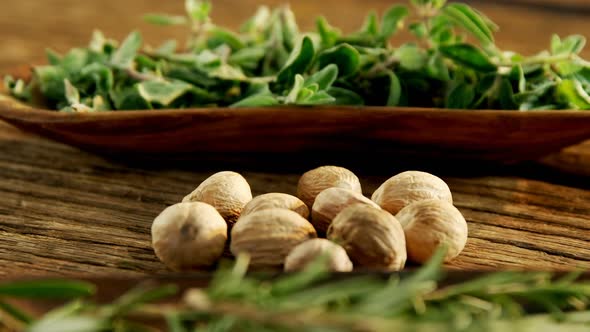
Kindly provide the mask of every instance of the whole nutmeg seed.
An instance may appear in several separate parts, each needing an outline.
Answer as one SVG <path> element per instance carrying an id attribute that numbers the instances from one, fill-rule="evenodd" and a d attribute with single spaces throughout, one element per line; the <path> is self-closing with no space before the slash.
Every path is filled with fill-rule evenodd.
<path id="1" fill-rule="evenodd" d="M 312 208 L 312 223 L 316 229 L 320 234 L 325 234 L 332 221 L 342 210 L 351 205 L 358 203 L 366 204 L 374 207 L 380 210 L 379 206 L 368 198 L 357 192 L 349 189 L 334 187 L 325 190 L 318 194 Z"/>
<path id="2" fill-rule="evenodd" d="M 330 271 L 335 272 L 349 272 L 353 270 L 353 265 L 343 247 L 326 239 L 321 239 L 311 239 L 300 244 L 293 249 L 286 258 L 285 263 L 285 271 L 289 272 L 292 271 L 303 270 L 317 259 L 325 259 L 326 268 Z"/>
<path id="3" fill-rule="evenodd" d="M 203 202 L 211 205 L 217 210 L 230 226 L 238 219 L 245 205 L 252 200 L 252 195 L 250 187 L 248 183 L 244 177 L 238 173 L 229 171 L 224 171 L 212 175 L 201 183 L 195 190 L 184 198 L 182 202 Z"/>
<path id="4" fill-rule="evenodd" d="M 337 187 L 349 189 L 362 194 L 360 182 L 357 176 L 353 173 L 345 168 L 334 166 L 323 166 L 309 171 L 303 174 L 298 183 L 297 192 L 297 196 L 311 209 L 317 195 L 326 189 L 333 187 Z"/>
<path id="5" fill-rule="evenodd" d="M 407 206 L 398 213 L 396 217 L 400 221 L 405 233 L 407 250 L 409 259 L 415 262 L 423 263 L 428 261 L 440 245 L 446 243 L 447 247 L 447 251 L 444 262 L 448 262 L 460 254 L 466 244 L 468 236 L 468 228 L 467 223 L 460 211 L 450 203 L 436 199 L 430 199 L 416 202 Z"/>
<path id="6" fill-rule="evenodd" d="M 405 265 L 407 257 L 405 236 L 400 223 L 389 213 L 366 204 L 355 204 L 346 208 L 336 216 L 328 230 L 328 239 L 333 241 L 343 246 L 353 263 L 357 266 L 388 271 L 400 271 Z"/>
<path id="7" fill-rule="evenodd" d="M 305 203 L 298 198 L 292 195 L 281 193 L 267 193 L 253 198 L 243 209 L 241 216 L 244 216 L 254 212 L 264 210 L 276 208 L 281 208 L 291 210 L 297 213 L 306 219 L 309 218 L 309 210 Z"/>
<path id="8" fill-rule="evenodd" d="M 170 268 L 177 271 L 208 267 L 214 264 L 222 255 L 227 239 L 227 224 L 214 207 L 202 202 L 193 202 L 176 204 L 165 209 L 154 221 L 151 227 L 152 245 L 156 255 L 162 262 Z"/>
<path id="9" fill-rule="evenodd" d="M 427 199 L 439 199 L 453 204 L 452 194 L 447 184 L 441 179 L 429 173 L 417 171 L 407 171 L 394 176 L 382 184 L 374 193 L 371 199 L 385 210 L 394 215 L 398 213 L 404 207 L 414 202 Z"/>
<path id="10" fill-rule="evenodd" d="M 297 213 L 290 210 L 277 208 L 257 211 L 240 218 L 231 231 L 231 240 L 230 249 L 233 255 L 238 256 L 241 252 L 250 255 L 250 266 L 257 268 L 282 267 L 286 257 L 293 248 L 304 241 L 317 237 L 317 234 L 311 223 Z"/>

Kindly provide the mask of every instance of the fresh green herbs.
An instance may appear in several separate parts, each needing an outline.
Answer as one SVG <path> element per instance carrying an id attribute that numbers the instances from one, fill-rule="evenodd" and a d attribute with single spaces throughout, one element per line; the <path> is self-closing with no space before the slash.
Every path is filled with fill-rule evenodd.
<path id="1" fill-rule="evenodd" d="M 483 274 L 452 283 L 444 276 L 441 267 L 445 252 L 441 248 L 431 260 L 419 270 L 402 275 L 331 275 L 326 272 L 321 257 L 306 270 L 292 274 L 270 277 L 246 275 L 248 258 L 240 255 L 233 266 L 222 267 L 215 273 L 207 289 L 190 289 L 181 294 L 175 285 L 160 286 L 141 284 L 109 303 L 99 305 L 86 297 L 94 293 L 93 285 L 74 281 L 35 281 L 0 284 L 0 329 L 50 332 L 160 331 L 154 327 L 164 324 L 167 330 L 175 332 L 270 331 L 384 331 L 502 331 L 586 331 L 590 322 L 590 312 L 584 311 L 590 300 L 590 283 L 579 280 L 580 275 L 575 273 L 558 277 L 547 273 L 519 272 L 500 272 Z M 8 302 L 13 298 L 51 298 L 52 294 L 55 298 L 72 300 L 40 317 L 35 317 Z M 182 295 L 182 300 L 175 300 L 174 295 Z"/>
<path id="2" fill-rule="evenodd" d="M 145 21 L 160 25 L 186 25 L 188 34 L 187 43 L 169 40 L 157 48 L 142 46 L 142 36 L 134 31 L 120 44 L 96 31 L 88 47 L 71 49 L 65 56 L 48 50 L 48 65 L 34 67 L 31 82 L 5 77 L 6 88 L 17 98 L 67 112 L 94 112 L 114 110 L 208 107 L 245 107 L 285 105 L 349 105 L 434 107 L 458 109 L 504 109 L 511 110 L 590 109 L 590 63 L 579 56 L 586 42 L 584 36 L 552 37 L 549 50 L 530 56 L 502 50 L 495 44 L 494 33 L 498 28 L 487 16 L 466 4 L 448 3 L 444 0 L 410 0 L 410 6 L 394 5 L 380 17 L 371 11 L 359 31 L 345 34 L 322 17 L 318 17 L 315 31 L 305 32 L 298 27 L 294 14 L 286 5 L 273 10 L 263 6 L 236 32 L 215 24 L 209 17 L 212 7 L 209 1 L 185 0 L 186 16 L 148 14 Z M 414 37 L 415 41 L 395 46 L 390 44 L 391 36 L 406 28 Z"/>

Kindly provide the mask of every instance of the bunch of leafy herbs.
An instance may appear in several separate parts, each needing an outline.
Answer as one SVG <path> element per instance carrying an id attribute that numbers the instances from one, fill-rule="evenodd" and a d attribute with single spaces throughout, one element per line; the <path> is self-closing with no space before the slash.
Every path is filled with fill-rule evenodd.
<path id="1" fill-rule="evenodd" d="M 322 17 L 318 18 L 316 32 L 301 32 L 297 24 L 294 13 L 286 6 L 272 10 L 263 6 L 236 32 L 214 24 L 210 19 L 211 3 L 207 1 L 185 0 L 186 16 L 152 14 L 144 16 L 148 22 L 161 25 L 186 25 L 190 33 L 186 45 L 179 46 L 173 39 L 156 48 L 143 47 L 139 32 L 132 32 L 120 45 L 96 30 L 88 47 L 73 49 L 63 56 L 48 50 L 49 65 L 34 67 L 32 79 L 29 83 L 6 76 L 5 83 L 12 95 L 29 102 L 40 102 L 52 108 L 68 112 L 92 112 L 114 110 L 204 107 L 236 107 L 286 105 L 326 105 L 409 106 L 472 109 L 540 110 L 545 109 L 590 109 L 590 63 L 578 56 L 585 44 L 584 36 L 575 35 L 562 39 L 553 35 L 550 50 L 531 56 L 500 50 L 494 42 L 494 32 L 499 28 L 482 13 L 465 4 L 448 3 L 444 0 L 410 0 L 411 6 L 396 5 L 387 10 L 381 18 L 371 11 L 360 29 L 354 33 L 344 34 Z M 395 47 L 390 44 L 391 36 L 406 26 L 416 40 Z"/>
<path id="2" fill-rule="evenodd" d="M 502 272 L 490 273 L 455 283 L 444 282 L 442 266 L 445 251 L 441 248 L 430 262 L 419 270 L 402 275 L 331 275 L 326 271 L 321 257 L 305 271 L 270 278 L 247 275 L 248 257 L 240 256 L 233 266 L 219 268 L 207 289 L 190 289 L 185 292 L 182 301 L 172 300 L 179 290 L 176 285 L 153 286 L 140 285 L 124 294 L 113 302 L 99 305 L 88 298 L 96 292 L 96 286 L 85 282 L 61 280 L 41 280 L 0 284 L 0 327 L 21 331 L 48 332 L 159 331 L 155 327 L 159 321 L 171 332 L 274 331 L 343 331 L 493 331 L 587 331 L 590 321 L 590 312 L 584 311 L 590 300 L 590 283 L 578 280 L 579 275 L 574 273 L 557 278 L 548 273 L 520 272 Z M 13 298 L 38 299 L 74 299 L 36 319 L 10 302 Z"/>

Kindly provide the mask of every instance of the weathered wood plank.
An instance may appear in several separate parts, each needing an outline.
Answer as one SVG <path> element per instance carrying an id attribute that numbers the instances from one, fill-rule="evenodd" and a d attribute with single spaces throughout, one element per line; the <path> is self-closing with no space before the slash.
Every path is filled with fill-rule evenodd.
<path id="1" fill-rule="evenodd" d="M 13 128 L 1 124 L 0 136 L 0 265 L 11 269 L 0 269 L 0 276 L 56 274 L 65 275 L 107 275 L 114 274 L 131 276 L 146 273 L 163 273 L 167 270 L 157 261 L 150 247 L 149 228 L 152 220 L 165 206 L 177 202 L 212 172 L 134 168 L 114 163 L 75 149 L 24 134 Z M 470 239 L 466 251 L 451 265 L 456 268 L 475 269 L 519 268 L 526 269 L 570 269 L 578 267 L 590 267 L 590 191 L 518 177 L 487 176 L 472 178 L 445 178 L 453 191 L 456 204 L 470 223 Z M 255 194 L 276 191 L 294 193 L 299 174 L 244 172 Z M 370 195 L 388 175 L 361 176 L 366 196 Z"/>
<path id="2" fill-rule="evenodd" d="M 151 251 L 149 230 L 152 219 L 165 207 L 178 201 L 211 173 L 222 169 L 201 165 L 172 165 L 168 168 L 130 166 L 111 161 L 59 144 L 25 134 L 0 122 L 0 277 L 55 275 L 114 275 L 133 276 L 167 272 Z M 502 173 L 510 176 L 445 177 L 453 191 L 456 204 L 469 222 L 470 236 L 466 250 L 451 266 L 460 269 L 533 269 L 552 270 L 590 268 L 590 194 L 587 177 L 581 176 L 565 181 L 551 169 L 540 171 L 533 165 L 528 168 L 502 169 Z M 152 45 L 169 37 L 183 37 L 182 29 L 149 27 L 141 22 L 141 14 L 148 11 L 181 12 L 178 3 L 150 0 L 83 2 L 68 0 L 15 2 L 0 12 L 0 38 L 4 47 L 0 57 L 0 72 L 16 64 L 35 61 L 42 57 L 44 48 L 49 46 L 61 51 L 86 43 L 93 28 L 102 28 L 109 36 L 120 38 L 138 26 Z M 490 2 L 478 1 L 474 4 L 503 27 L 496 38 L 502 47 L 532 54 L 547 47 L 551 33 L 567 34 L 587 32 L 588 24 L 586 14 L 545 11 L 541 7 L 503 6 Z M 321 2 L 305 1 L 291 2 L 303 26 L 312 27 L 316 14 L 324 14 L 335 24 L 350 30 L 358 26 L 370 7 L 381 11 L 392 3 L 380 0 L 326 0 Z M 294 193 L 299 174 L 278 170 L 273 172 L 253 171 L 243 172 L 255 194 L 270 192 Z M 580 174 L 590 174 L 590 144 L 586 143 L 544 160 L 546 164 Z M 221 0 L 215 2 L 214 19 L 234 27 L 253 11 L 256 0 L 233 1 Z M 389 174 L 360 175 L 365 193 L 369 196 Z M 266 4 L 279 5 L 283 0 L 266 0 Z M 584 1 L 570 0 L 567 4 L 584 5 Z M 45 13 L 35 16 L 33 25 L 30 13 Z"/>

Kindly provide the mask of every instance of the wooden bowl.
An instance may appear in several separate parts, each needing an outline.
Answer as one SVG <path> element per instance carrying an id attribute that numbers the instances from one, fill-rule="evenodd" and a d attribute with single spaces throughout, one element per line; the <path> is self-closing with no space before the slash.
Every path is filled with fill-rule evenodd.
<path id="1" fill-rule="evenodd" d="M 463 110 L 388 107 L 347 107 L 339 106 L 305 107 L 288 106 L 261 108 L 217 108 L 122 111 L 95 113 L 64 113 L 30 107 L 0 93 L 0 118 L 22 129 L 96 153 L 135 158 L 155 158 L 195 159 L 226 162 L 282 160 L 283 164 L 300 163 L 303 159 L 321 162 L 375 164 L 383 162 L 384 158 L 401 163 L 408 160 L 424 160 L 436 163 L 445 161 L 516 162 L 536 159 L 590 138 L 590 111 L 525 111 Z M 30 66 L 21 66 L 12 71 L 11 75 L 27 80 L 30 76 Z"/>

